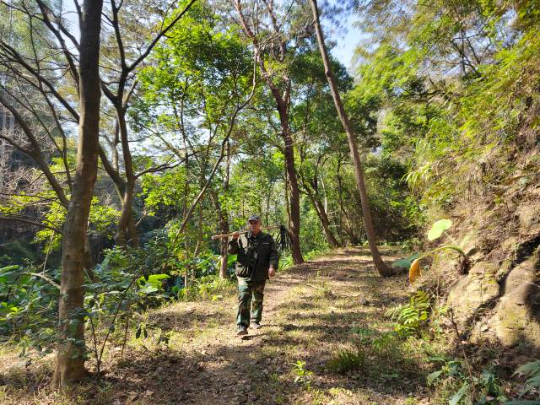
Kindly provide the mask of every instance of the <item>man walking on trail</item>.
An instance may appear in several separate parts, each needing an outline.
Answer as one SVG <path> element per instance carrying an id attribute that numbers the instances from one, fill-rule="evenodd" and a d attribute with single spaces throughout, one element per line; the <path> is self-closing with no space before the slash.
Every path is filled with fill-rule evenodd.
<path id="1" fill-rule="evenodd" d="M 249 231 L 244 233 L 235 232 L 229 242 L 229 254 L 237 254 L 236 271 L 239 289 L 237 322 L 237 336 L 247 335 L 250 324 L 254 329 L 259 329 L 262 316 L 264 291 L 265 284 L 267 279 L 274 276 L 278 266 L 279 256 L 272 236 L 261 231 L 260 216 L 253 215 L 248 219 Z"/>

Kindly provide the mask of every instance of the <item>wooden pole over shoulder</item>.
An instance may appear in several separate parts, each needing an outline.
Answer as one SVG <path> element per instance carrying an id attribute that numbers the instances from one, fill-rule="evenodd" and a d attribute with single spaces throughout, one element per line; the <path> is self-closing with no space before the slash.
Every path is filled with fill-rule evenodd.
<path id="1" fill-rule="evenodd" d="M 210 238 L 213 240 L 227 238 L 233 235 L 235 232 L 230 232 L 232 233 L 214 235 Z M 268 227 L 264 227 L 264 230 L 278 229 L 281 227 L 279 226 L 272 226 Z M 241 230 L 243 231 L 237 231 L 237 232 L 242 233 L 246 233 L 249 231 L 245 230 Z"/>

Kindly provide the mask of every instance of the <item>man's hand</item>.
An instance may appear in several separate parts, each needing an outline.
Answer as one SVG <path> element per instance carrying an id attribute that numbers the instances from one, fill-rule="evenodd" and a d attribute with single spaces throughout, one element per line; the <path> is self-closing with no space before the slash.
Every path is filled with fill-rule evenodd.
<path id="1" fill-rule="evenodd" d="M 269 269 L 268 273 L 269 277 L 274 277 L 276 272 L 275 268 L 271 266 Z"/>
<path id="2" fill-rule="evenodd" d="M 240 234 L 240 232 L 234 232 L 232 235 L 232 239 L 235 240 L 239 238 Z"/>

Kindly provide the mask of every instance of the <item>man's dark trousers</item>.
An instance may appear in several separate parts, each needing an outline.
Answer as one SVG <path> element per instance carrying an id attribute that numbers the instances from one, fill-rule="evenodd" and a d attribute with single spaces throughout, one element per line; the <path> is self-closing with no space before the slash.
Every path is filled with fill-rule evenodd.
<path id="1" fill-rule="evenodd" d="M 238 299 L 238 304 L 237 325 L 242 326 L 249 327 L 251 322 L 260 323 L 262 318 L 263 306 L 264 291 L 266 280 L 258 281 L 253 281 L 249 278 L 243 277 L 238 277 L 238 288 L 239 292 Z"/>

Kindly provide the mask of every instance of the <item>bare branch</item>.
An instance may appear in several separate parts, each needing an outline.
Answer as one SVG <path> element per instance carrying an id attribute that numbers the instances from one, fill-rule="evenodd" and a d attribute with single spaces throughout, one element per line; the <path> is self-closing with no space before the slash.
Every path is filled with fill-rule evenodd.
<path id="1" fill-rule="evenodd" d="M 0 221 L 15 221 L 24 223 L 43 228 L 49 229 L 59 233 L 62 234 L 63 232 L 59 229 L 55 227 L 45 224 L 30 220 L 25 218 L 17 217 L 6 217 L 0 216 Z"/>

